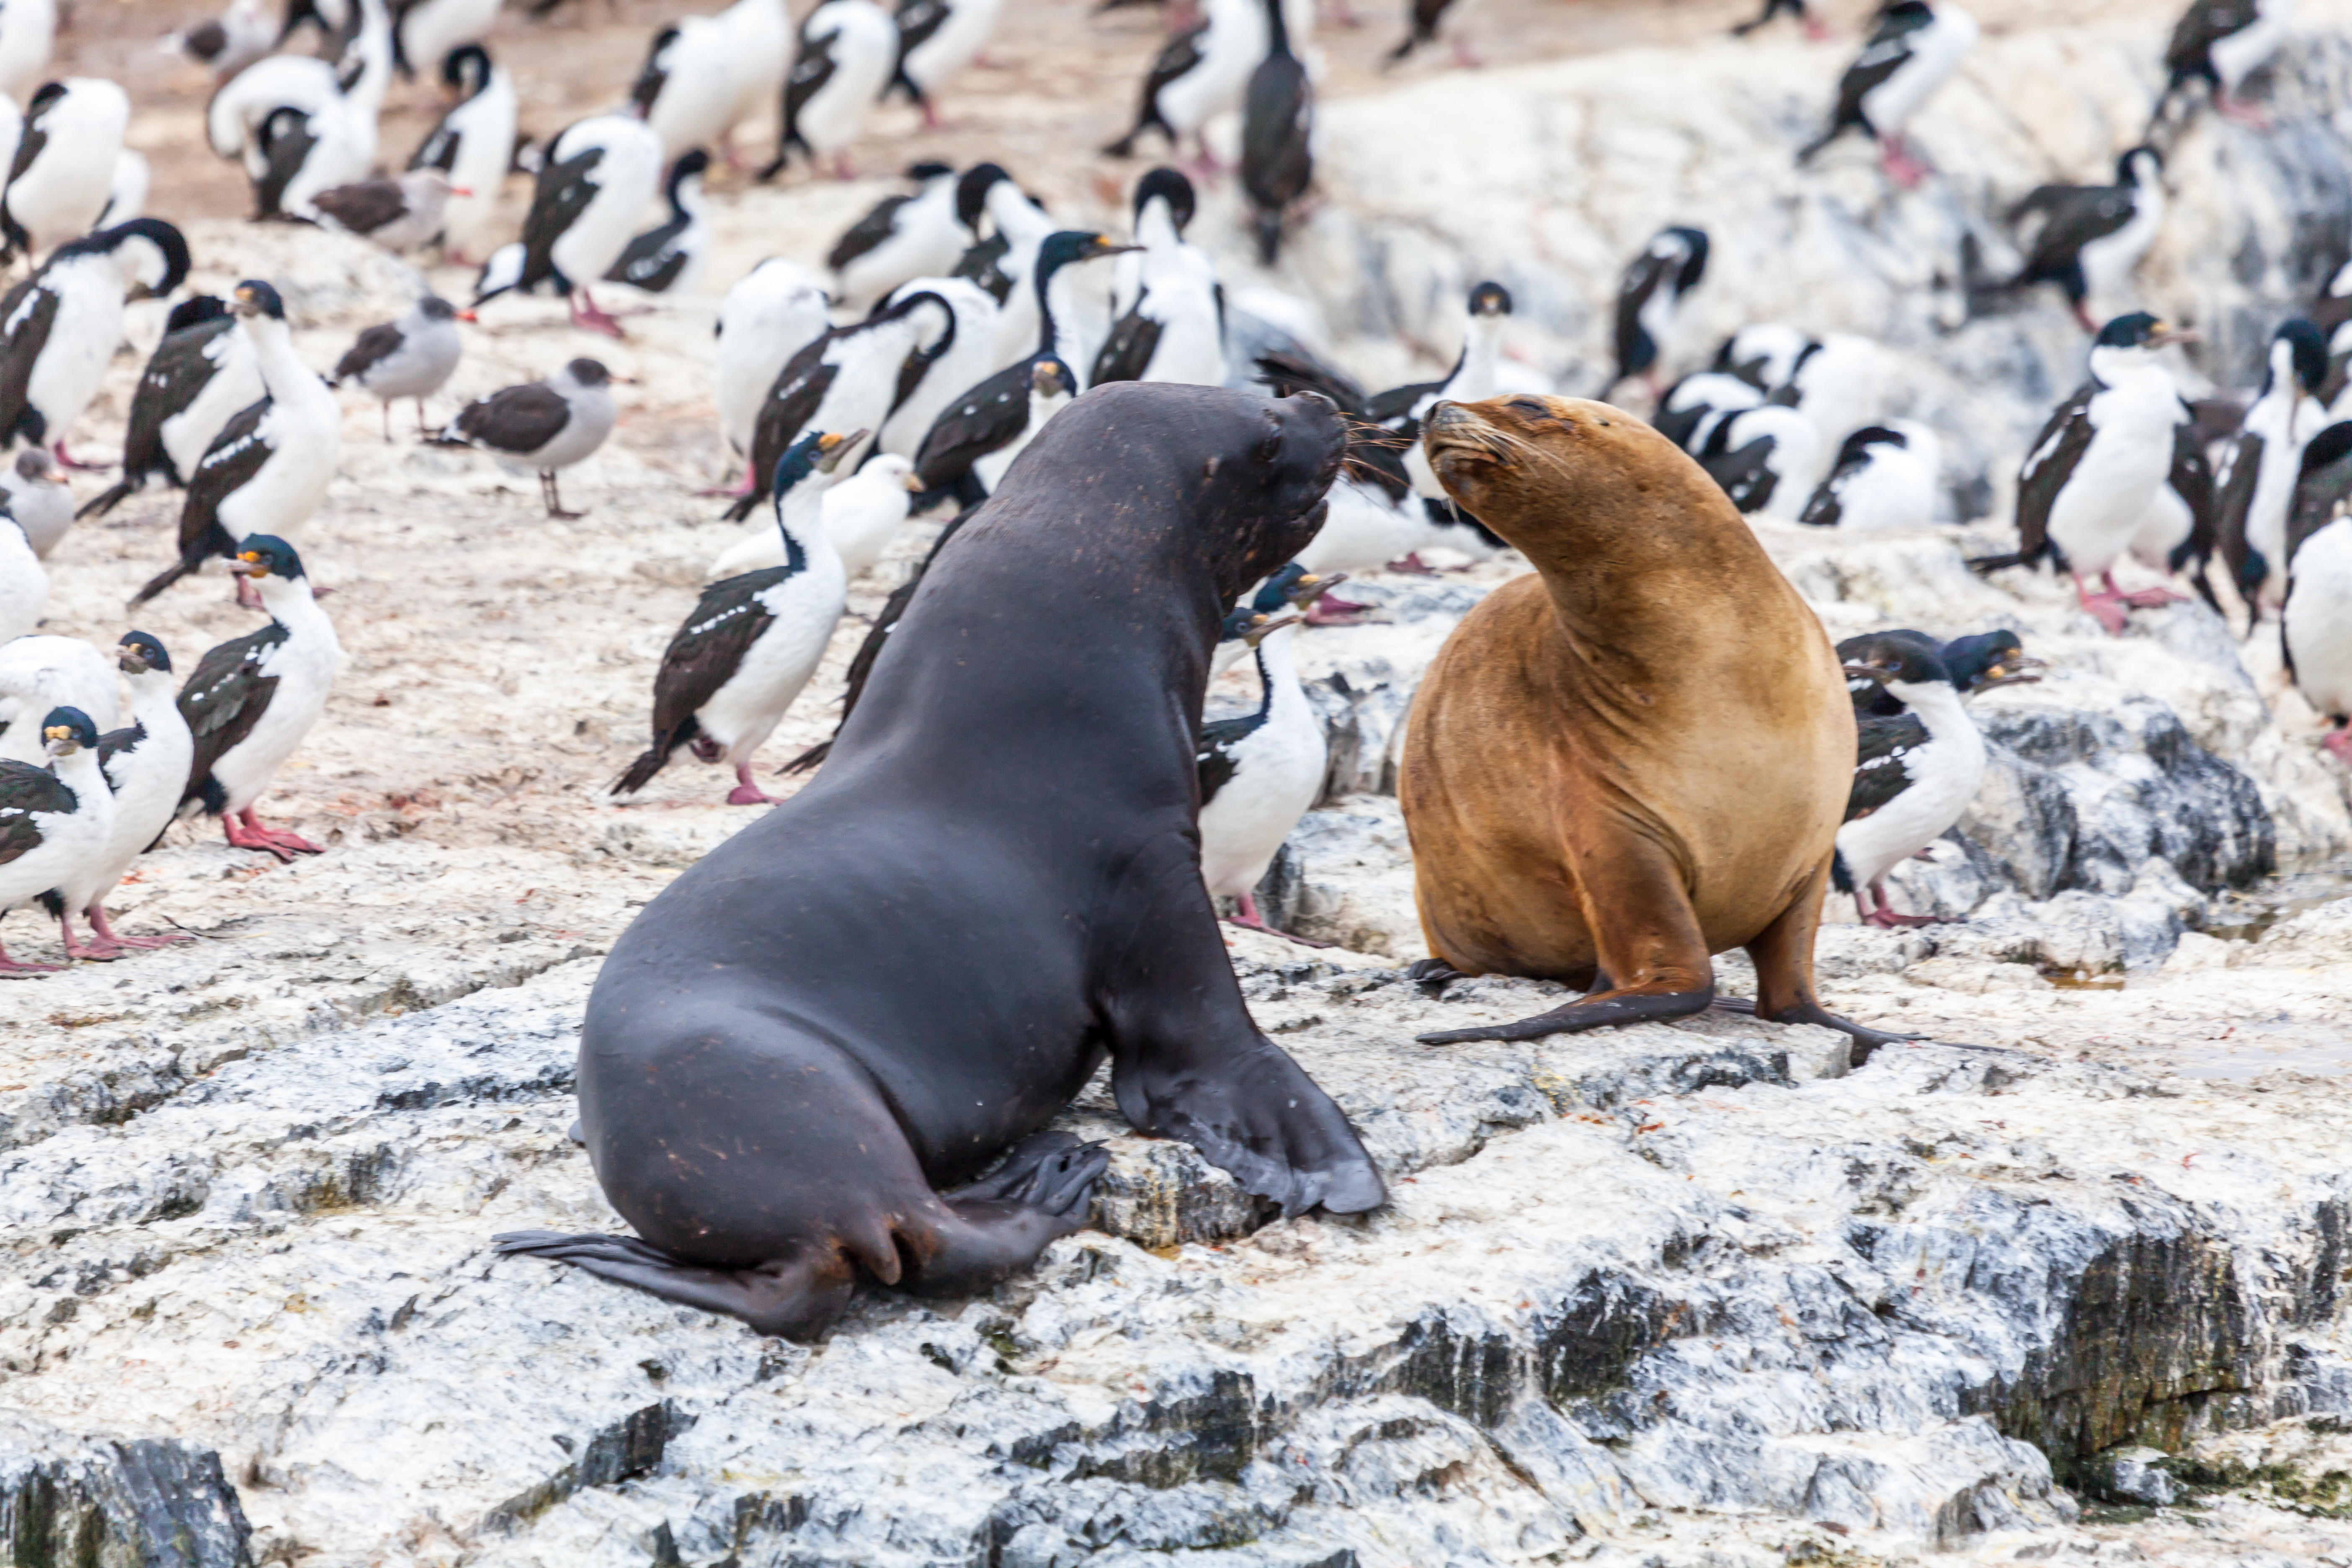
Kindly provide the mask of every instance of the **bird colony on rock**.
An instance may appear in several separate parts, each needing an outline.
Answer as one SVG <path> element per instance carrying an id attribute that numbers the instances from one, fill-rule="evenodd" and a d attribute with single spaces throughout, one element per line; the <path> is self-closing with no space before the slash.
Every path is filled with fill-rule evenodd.
<path id="1" fill-rule="evenodd" d="M 1126 237 L 1057 218 L 1000 163 L 918 162 L 810 268 L 772 257 L 732 281 L 718 309 L 709 384 L 735 521 L 771 516 L 720 552 L 652 672 L 648 742 L 609 791 L 640 796 L 681 753 L 727 771 L 729 805 L 774 805 L 753 763 L 814 678 L 859 579 L 918 514 L 943 526 L 866 634 L 817 781 L 649 905 L 590 1004 L 589 1038 L 646 1057 L 626 1096 L 582 1077 L 598 1176 L 643 1238 L 517 1232 L 498 1244 L 802 1338 L 823 1331 L 864 1275 L 946 1291 L 1002 1279 L 1078 1223 L 1102 1155 L 1041 1129 L 1111 1050 L 1114 1094 L 1135 1125 L 1183 1138 L 1285 1211 L 1375 1207 L 1384 1189 L 1346 1119 L 1247 1019 L 1214 930 L 1215 899 L 1264 931 L 1258 889 L 1330 769 L 1325 726 L 1298 672 L 1302 639 L 1367 612 L 1333 592 L 1350 576 L 1522 552 L 1531 564 L 1463 618 L 1420 689 L 1400 768 L 1432 989 L 1482 973 L 1558 979 L 1588 993 L 1538 1016 L 1425 1039 L 1523 1039 L 1713 1007 L 1715 954 L 1748 951 L 1761 1016 L 1843 1029 L 1863 1053 L 1894 1036 L 1829 1014 L 1812 992 L 1812 934 L 1832 896 L 1872 926 L 1904 927 L 1887 878 L 1955 829 L 1989 767 L 1969 700 L 2043 668 L 2008 631 L 1949 640 L 1885 627 L 1832 646 L 1745 518 L 1857 532 L 1924 529 L 1948 512 L 1940 434 L 1895 412 L 1879 345 L 1781 321 L 1752 321 L 1709 348 L 1684 342 L 1697 293 L 1743 268 L 1695 220 L 1664 226 L 1629 258 L 1609 314 L 1610 395 L 1639 395 L 1651 417 L 1566 395 L 1516 354 L 1513 269 L 1467 288 L 1444 374 L 1374 392 L 1302 342 L 1237 330 L 1225 279 L 1275 268 L 1314 205 L 1318 22 L 1312 0 L 1203 0 L 1155 54 L 1112 158 L 1158 137 L 1174 160 L 1133 182 Z M 298 0 L 283 19 L 246 0 L 172 41 L 214 77 L 205 136 L 247 176 L 256 220 L 315 224 L 477 269 L 467 309 L 430 293 L 362 331 L 323 377 L 298 354 L 278 285 L 176 300 L 130 399 L 119 474 L 78 515 L 101 515 L 145 490 L 178 491 L 176 546 L 134 605 L 222 562 L 262 626 L 196 658 L 183 685 L 161 640 L 133 629 L 109 654 L 41 631 L 51 557 L 73 547 L 70 438 L 98 395 L 131 300 L 176 296 L 193 263 L 179 230 L 148 216 L 124 91 L 91 77 L 44 80 L 57 17 L 46 0 L 0 5 L 0 259 L 27 259 L 0 317 L 0 913 L 37 906 L 58 923 L 66 960 L 114 959 L 184 933 L 120 934 L 106 906 L 136 859 L 182 817 L 217 816 L 229 845 L 283 861 L 322 847 L 257 814 L 271 784 L 325 712 L 343 652 L 298 547 L 339 470 L 346 391 L 415 407 L 417 437 L 538 478 L 547 519 L 571 520 L 559 484 L 612 436 L 628 378 L 584 354 L 429 420 L 480 313 L 513 295 L 561 296 L 577 328 L 623 337 L 593 289 L 694 297 L 711 257 L 712 208 L 754 122 L 777 116 L 770 180 L 795 166 L 845 176 L 877 104 L 900 95 L 936 128 L 943 92 L 991 42 L 1003 0 L 823 0 L 794 23 L 782 0 L 747 0 L 657 29 L 614 102 L 523 147 L 520 85 L 485 47 L 497 0 Z M 2274 618 L 2288 671 L 2352 764 L 2352 265 L 2272 339 L 2253 396 L 2219 419 L 2183 400 L 2173 356 L 2195 336 L 2137 307 L 2134 272 L 2167 221 L 2164 150 L 2197 103 L 2255 124 L 2245 85 L 2285 37 L 2284 0 L 2196 0 L 2162 54 L 2167 84 L 2108 184 L 2045 184 L 1985 219 L 2014 238 L 2015 266 L 1953 257 L 1971 312 L 2065 309 L 2089 335 L 2083 378 L 2019 458 L 2014 547 L 1970 562 L 1979 573 L 2061 570 L 2096 627 L 2192 593 L 2254 634 Z M 961 810 L 971 859 L 894 865 L 940 921 L 992 910 L 971 992 L 1062 1032 L 982 1041 L 935 1128 L 874 1089 L 940 1021 L 910 1002 L 890 1043 L 781 1023 L 786 993 L 834 984 L 887 945 L 866 873 Z M 710 1005 L 810 1072 L 815 1121 L 779 1145 L 765 1101 L 694 1080 L 704 1059 L 632 1015 L 625 992 L 704 942 L 767 930 L 756 896 L 824 914 L 793 976 L 747 952 Z M 1935 177 L 1906 130 L 1970 52 L 1978 24 L 1950 0 L 1888 0 L 1796 163 L 1832 161 L 1858 132 L 1897 188 Z M 729 1117 L 792 1196 L 839 1188 L 834 1209 L 772 1213 L 675 1150 Z M 438 84 L 447 107 L 404 163 L 383 158 L 381 113 L 399 74 Z M 1150 966 L 1103 951 L 1065 895 L 1108 887 L 1105 921 L 1166 940 Z M 1220 257 L 1193 226 L 1227 173 L 1248 255 Z M 995 805 L 1046 784 L 1073 804 L 1050 846 Z M 1204 721 L 1207 680 L 1247 660 L 1255 706 Z M 1445 0 L 1415 0 L 1391 64 L 1453 29 Z M 519 231 L 500 226 L 499 190 L 521 162 L 532 185 Z M 1814 29 L 1802 0 L 1769 0 L 1743 35 L 1790 15 Z M 1559 799 L 1609 801 L 1571 834 Z M 318 56 L 282 49 L 302 24 L 323 35 Z M 937 800 L 943 778 L 1009 784 Z M 1234 169 L 1211 147 L 1237 123 Z"/>

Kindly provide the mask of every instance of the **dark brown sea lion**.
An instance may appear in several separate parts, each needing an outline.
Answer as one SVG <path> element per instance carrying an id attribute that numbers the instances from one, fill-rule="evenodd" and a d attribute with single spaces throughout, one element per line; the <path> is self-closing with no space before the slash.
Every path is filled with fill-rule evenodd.
<path id="1" fill-rule="evenodd" d="M 1370 1209 L 1384 1200 L 1381 1182 L 1343 1113 L 1248 1017 L 1199 867 L 1196 742 L 1208 661 L 1224 607 L 1312 538 L 1345 444 L 1337 411 L 1317 397 L 1275 401 L 1201 386 L 1128 383 L 1096 389 L 1056 416 L 929 568 L 814 782 L 698 863 L 651 902 L 615 945 L 591 994 L 579 1059 L 582 1131 L 604 1192 L 643 1239 L 531 1232 L 498 1238 L 500 1250 L 569 1260 L 604 1277 L 794 1338 L 817 1335 L 845 1310 L 859 1274 L 931 1295 L 978 1289 L 1020 1268 L 1082 1222 L 1102 1153 L 1043 1128 L 1109 1056 L 1117 1102 L 1137 1129 L 1181 1138 L 1286 1211 Z M 982 1184 L 958 1189 L 1010 1148 L 1011 1159 Z"/>
<path id="2" fill-rule="evenodd" d="M 1822 627 L 1700 465 L 1636 417 L 1598 402 L 1516 395 L 1475 404 L 1439 404 L 1424 426 L 1424 449 L 1446 490 L 1525 554 L 1538 570 L 1492 592 L 1451 634 L 1413 699 L 1399 788 L 1415 863 L 1417 907 L 1434 961 L 1421 973 L 1533 976 L 1591 989 L 1588 996 L 1518 1023 L 1423 1036 L 1426 1043 L 1517 1038 L 1698 1013 L 1714 1003 L 1712 953 L 1744 946 L 1759 972 L 1758 1015 L 1777 1021 L 1833 1024 L 1866 1045 L 1889 1037 L 1832 1017 L 1814 996 L 1811 949 L 1856 754 L 1855 727 L 1843 674 Z"/>

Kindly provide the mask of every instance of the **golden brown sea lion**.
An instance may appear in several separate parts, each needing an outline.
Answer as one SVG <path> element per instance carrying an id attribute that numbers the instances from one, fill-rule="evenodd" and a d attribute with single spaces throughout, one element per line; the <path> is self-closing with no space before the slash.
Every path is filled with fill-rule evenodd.
<path id="1" fill-rule="evenodd" d="M 1422 1036 L 1427 1044 L 1527 1037 L 1701 1012 L 1715 1000 L 1711 954 L 1744 946 L 1759 972 L 1758 1015 L 1775 1021 L 1832 1024 L 1868 1046 L 1891 1037 L 1832 1017 L 1814 996 L 1811 951 L 1857 746 L 1846 681 L 1823 628 L 1700 465 L 1639 419 L 1599 402 L 1516 395 L 1475 404 L 1439 403 L 1424 423 L 1423 447 L 1448 493 L 1529 558 L 1538 570 L 1491 593 L 1453 632 L 1418 689 L 1409 724 L 1399 788 L 1414 860 L 1418 910 L 1433 955 L 1422 975 L 1505 973 L 1591 987 L 1588 996 L 1515 1024 Z"/>

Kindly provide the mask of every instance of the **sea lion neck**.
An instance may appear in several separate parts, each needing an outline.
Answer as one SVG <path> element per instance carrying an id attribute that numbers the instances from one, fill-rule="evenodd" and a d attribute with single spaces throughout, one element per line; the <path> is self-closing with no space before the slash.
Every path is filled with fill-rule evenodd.
<path id="1" fill-rule="evenodd" d="M 1755 581 L 1758 564 L 1777 577 L 1748 526 L 1697 463 L 1636 417 L 1612 405 L 1584 400 L 1515 395 L 1474 404 L 1441 404 L 1429 416 L 1423 437 L 1433 468 L 1457 500 L 1526 556 L 1541 576 L 1565 632 L 1601 647 L 1652 645 L 1647 631 L 1685 618 L 1692 596 L 1712 597 L 1742 581 Z"/>

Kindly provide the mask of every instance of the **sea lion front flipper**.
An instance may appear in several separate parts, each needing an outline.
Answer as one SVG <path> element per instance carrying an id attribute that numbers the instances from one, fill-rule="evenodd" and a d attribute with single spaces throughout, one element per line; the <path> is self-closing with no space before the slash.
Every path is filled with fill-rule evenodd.
<path id="1" fill-rule="evenodd" d="M 688 1263 L 638 1239 L 595 1234 L 571 1234 L 537 1230 L 499 1234 L 491 1244 L 500 1256 L 530 1256 L 572 1264 L 588 1272 L 688 1307 L 739 1318 L 760 1333 L 804 1342 L 817 1339 L 838 1320 L 855 1292 L 855 1269 L 837 1253 L 810 1255 L 793 1261 L 742 1269 L 712 1268 Z"/>
<path id="2" fill-rule="evenodd" d="M 1384 1184 L 1345 1114 L 1286 1053 L 1257 1033 L 1243 1013 L 1240 1036 L 1229 1029 L 1219 1035 L 1154 1032 L 1147 1040 L 1129 1035 L 1113 1047 L 1113 1089 L 1122 1112 L 1139 1131 L 1181 1139 L 1233 1176 L 1244 1190 L 1279 1204 L 1286 1218 L 1318 1205 L 1332 1213 L 1360 1213 L 1381 1206 L 1386 1200 Z"/>
<path id="3" fill-rule="evenodd" d="M 1121 894 L 1127 939 L 1106 962 L 1118 981 L 1100 1009 L 1112 1062 L 1112 1087 L 1121 1112 L 1139 1131 L 1186 1141 L 1252 1194 L 1278 1203 L 1287 1217 L 1318 1205 L 1333 1213 L 1368 1212 L 1386 1202 L 1385 1184 L 1346 1115 L 1293 1059 L 1259 1031 L 1248 1014 L 1200 873 L 1196 845 L 1174 840 L 1155 868 L 1131 871 Z"/>
<path id="4" fill-rule="evenodd" d="M 1777 918 L 1744 947 L 1758 974 L 1758 994 L 1751 1010 L 1759 1019 L 1782 1024 L 1811 1024 L 1837 1029 L 1847 1034 L 1853 1043 L 1852 1065 L 1860 1067 L 1878 1046 L 1915 1039 L 1919 1037 L 1874 1030 L 1842 1018 L 1822 1006 L 1815 991 L 1812 961 L 1822 907 L 1831 875 L 1831 863 L 1825 860 Z"/>

